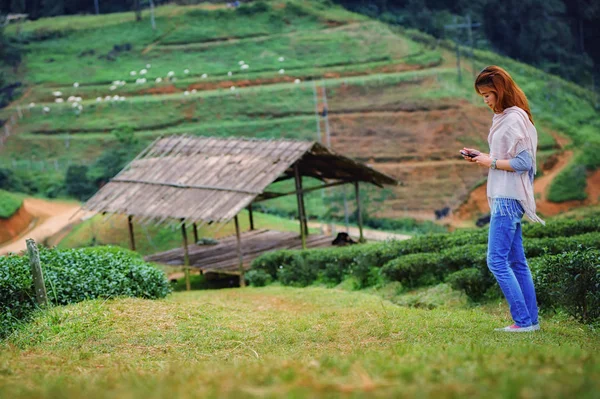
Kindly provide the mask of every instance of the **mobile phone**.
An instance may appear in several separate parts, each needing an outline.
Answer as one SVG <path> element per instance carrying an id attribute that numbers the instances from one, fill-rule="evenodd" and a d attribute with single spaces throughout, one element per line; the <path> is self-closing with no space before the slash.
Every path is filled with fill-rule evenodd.
<path id="1" fill-rule="evenodd" d="M 479 152 L 475 153 L 475 152 L 473 153 L 467 152 L 463 150 L 461 150 L 460 153 L 464 156 L 470 157 L 473 158 L 479 155 L 481 154 Z"/>

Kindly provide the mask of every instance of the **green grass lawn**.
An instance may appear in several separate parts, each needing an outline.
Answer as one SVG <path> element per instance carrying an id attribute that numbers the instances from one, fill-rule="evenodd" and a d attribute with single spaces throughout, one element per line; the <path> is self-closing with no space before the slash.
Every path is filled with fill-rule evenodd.
<path id="1" fill-rule="evenodd" d="M 600 387 L 600 335 L 591 329 L 560 317 L 542 319 L 542 330 L 535 333 L 509 335 L 491 331 L 508 323 L 507 310 L 503 304 L 476 308 L 440 308 L 428 310 L 397 306 L 374 295 L 333 289 L 315 288 L 296 289 L 272 286 L 265 288 L 256 288 L 198 291 L 172 294 L 165 300 L 118 299 L 105 301 L 90 301 L 46 311 L 0 344 L 0 396 L 14 398 L 76 398 L 143 397 L 147 398 L 254 397 L 406 397 L 456 398 L 460 397 L 595 398 Z"/>

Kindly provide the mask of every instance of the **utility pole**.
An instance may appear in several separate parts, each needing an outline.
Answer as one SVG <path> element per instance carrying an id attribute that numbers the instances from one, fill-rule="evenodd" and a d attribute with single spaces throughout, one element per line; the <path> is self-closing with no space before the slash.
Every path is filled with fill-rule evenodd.
<path id="1" fill-rule="evenodd" d="M 154 9 L 154 2 L 153 0 L 149 0 L 150 6 L 151 17 L 151 21 L 152 29 L 155 30 L 156 30 L 155 18 Z"/>
<path id="2" fill-rule="evenodd" d="M 458 81 L 461 82 L 462 78 L 461 74 L 460 61 L 460 45 L 462 44 L 459 38 L 459 31 L 462 29 L 468 29 L 468 38 L 469 44 L 471 48 L 471 54 L 473 74 L 475 75 L 476 72 L 474 62 L 474 56 L 473 52 L 474 46 L 472 29 L 482 26 L 480 23 L 472 23 L 471 20 L 470 15 L 466 15 L 466 23 L 458 23 L 457 18 L 454 18 L 454 23 L 449 25 L 444 25 L 444 29 L 449 30 L 455 30 L 455 35 L 457 63 L 457 67 Z"/>
<path id="3" fill-rule="evenodd" d="M 313 94 L 315 106 L 316 123 L 317 131 L 317 141 L 322 144 L 322 140 L 320 126 L 320 121 L 318 105 L 318 98 L 316 81 L 314 79 L 313 82 Z"/>
<path id="4" fill-rule="evenodd" d="M 328 149 L 331 145 L 330 138 L 330 132 L 328 118 L 328 108 L 326 92 L 326 88 L 324 80 L 322 80 L 323 104 L 323 116 L 325 123 L 326 134 L 326 138 L 325 142 Z"/>

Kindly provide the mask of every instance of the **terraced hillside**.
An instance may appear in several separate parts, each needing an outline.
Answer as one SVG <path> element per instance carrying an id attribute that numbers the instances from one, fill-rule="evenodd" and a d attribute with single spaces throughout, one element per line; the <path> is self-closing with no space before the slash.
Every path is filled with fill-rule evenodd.
<path id="1" fill-rule="evenodd" d="M 214 5 L 158 7 L 155 32 L 150 26 L 148 14 L 141 23 L 135 23 L 133 13 L 108 15 L 52 18 L 24 24 L 19 35 L 9 27 L 8 33 L 22 38 L 27 48 L 24 71 L 28 87 L 20 100 L 1 112 L 15 121 L 0 151 L 0 167 L 32 170 L 51 179 L 62 180 L 69 164 L 91 164 L 105 152 L 122 145 L 111 131 L 131 129 L 142 146 L 160 135 L 179 133 L 202 135 L 329 140 L 333 149 L 367 162 L 400 179 L 404 183 L 381 196 L 371 194 L 370 213 L 382 217 L 408 216 L 433 219 L 433 210 L 446 206 L 456 210 L 485 177 L 484 171 L 469 167 L 455 155 L 461 146 L 485 147 L 491 115 L 471 89 L 470 78 L 458 83 L 453 55 L 443 46 L 415 32 L 405 32 L 318 1 L 304 2 L 288 1 L 256 2 L 233 10 Z M 538 71 L 490 53 L 477 52 L 476 67 L 492 63 L 504 64 L 529 94 L 540 134 L 540 167 L 563 150 L 554 137 L 568 136 L 573 145 L 588 144 L 575 151 L 567 171 L 582 165 L 589 175 L 600 163 L 592 151 L 600 141 L 596 129 L 600 122 L 589 93 Z M 333 197 L 311 197 L 313 215 L 322 216 Z M 290 204 L 274 201 L 271 206 L 282 211 Z M 574 190 L 585 193 L 585 177 Z M 330 137 L 326 136 L 325 105 Z M 470 77 L 472 70 L 464 69 L 463 77 Z"/>

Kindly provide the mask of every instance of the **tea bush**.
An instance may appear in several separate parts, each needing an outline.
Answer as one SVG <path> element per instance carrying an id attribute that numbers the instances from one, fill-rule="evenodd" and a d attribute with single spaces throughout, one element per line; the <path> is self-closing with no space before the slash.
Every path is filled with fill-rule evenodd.
<path id="1" fill-rule="evenodd" d="M 589 322 L 600 319 L 600 251 L 596 249 L 586 249 L 582 246 L 574 251 L 553 255 L 544 256 L 537 265 L 534 275 L 534 280 L 540 305 L 547 308 L 563 308 L 571 315 L 584 322 Z"/>
<path id="2" fill-rule="evenodd" d="M 164 272 L 144 262 L 140 255 L 127 250 L 115 247 L 96 247 L 90 248 L 63 250 L 40 248 L 40 258 L 49 302 L 56 305 L 64 305 L 89 299 L 124 296 L 154 299 L 164 297 L 171 291 Z M 35 298 L 28 256 L 12 255 L 0 258 L 0 336 L 6 334 L 35 309 Z"/>

